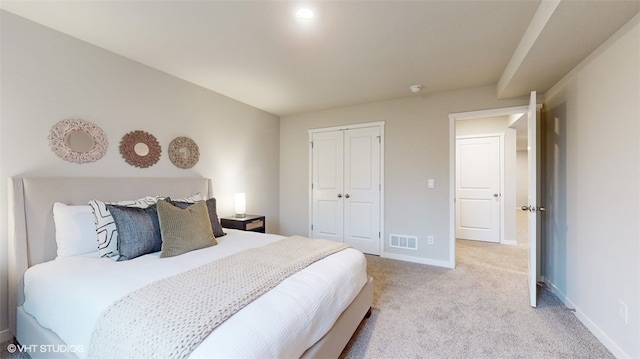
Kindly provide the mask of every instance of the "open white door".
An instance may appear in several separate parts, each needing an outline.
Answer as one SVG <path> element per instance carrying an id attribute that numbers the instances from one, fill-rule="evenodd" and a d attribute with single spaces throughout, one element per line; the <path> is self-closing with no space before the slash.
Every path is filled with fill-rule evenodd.
<path id="1" fill-rule="evenodd" d="M 539 210 L 537 200 L 538 185 L 537 176 L 537 116 L 536 93 L 534 90 L 530 96 L 530 101 L 528 109 L 528 165 L 529 175 L 528 198 L 528 206 L 521 209 L 529 211 L 529 275 L 529 284 L 530 304 L 533 308 L 537 306 L 537 271 L 538 255 L 537 250 L 539 241 L 538 224 L 538 214 Z"/>

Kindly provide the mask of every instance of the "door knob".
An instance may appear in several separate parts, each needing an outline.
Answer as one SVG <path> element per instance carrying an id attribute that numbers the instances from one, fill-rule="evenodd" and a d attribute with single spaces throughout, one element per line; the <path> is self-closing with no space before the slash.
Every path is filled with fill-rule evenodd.
<path id="1" fill-rule="evenodd" d="M 500 195 L 498 193 L 494 193 L 493 196 L 493 197 L 497 197 Z"/>
<path id="2" fill-rule="evenodd" d="M 342 194 L 339 193 L 337 196 L 338 198 L 342 198 Z"/>
<path id="3" fill-rule="evenodd" d="M 536 209 L 536 207 L 528 206 L 523 206 L 520 208 L 524 211 L 526 211 L 535 212 L 536 210 L 541 212 L 547 211 L 545 207 L 539 207 Z"/>
<path id="4" fill-rule="evenodd" d="M 351 195 L 347 194 L 346 193 L 345 198 L 350 198 L 350 196 Z"/>

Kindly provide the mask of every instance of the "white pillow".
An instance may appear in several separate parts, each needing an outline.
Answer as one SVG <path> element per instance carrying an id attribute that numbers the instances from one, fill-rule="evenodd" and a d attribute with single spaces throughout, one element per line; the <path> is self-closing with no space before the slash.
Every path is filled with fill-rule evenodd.
<path id="1" fill-rule="evenodd" d="M 171 198 L 171 200 L 175 202 L 179 202 L 194 203 L 199 201 L 203 201 L 207 200 L 207 198 L 199 192 L 198 192 L 193 195 L 188 197 L 179 199 L 175 198 Z"/>
<path id="2" fill-rule="evenodd" d="M 75 256 L 95 252 L 97 252 L 97 239 L 95 221 L 91 206 L 87 205 L 67 205 L 56 201 L 53 206 L 53 214 L 57 247 L 57 258 Z"/>

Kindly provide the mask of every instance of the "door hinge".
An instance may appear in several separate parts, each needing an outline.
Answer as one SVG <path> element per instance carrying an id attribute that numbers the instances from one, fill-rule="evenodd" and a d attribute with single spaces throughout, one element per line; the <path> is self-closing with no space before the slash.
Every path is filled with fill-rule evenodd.
<path id="1" fill-rule="evenodd" d="M 311 187 L 312 191 L 314 189 L 314 185 L 312 182 Z"/>
<path id="2" fill-rule="evenodd" d="M 311 148 L 314 148 L 314 143 L 312 142 L 314 141 L 310 142 L 311 146 Z"/>
<path id="3" fill-rule="evenodd" d="M 311 229 L 313 232 L 314 227 L 312 223 L 311 225 Z"/>
<path id="4" fill-rule="evenodd" d="M 377 136 L 377 138 L 379 142 L 380 144 L 381 142 L 381 136 Z"/>
<path id="5" fill-rule="evenodd" d="M 381 238 L 381 232 L 379 232 L 378 235 L 379 238 Z"/>

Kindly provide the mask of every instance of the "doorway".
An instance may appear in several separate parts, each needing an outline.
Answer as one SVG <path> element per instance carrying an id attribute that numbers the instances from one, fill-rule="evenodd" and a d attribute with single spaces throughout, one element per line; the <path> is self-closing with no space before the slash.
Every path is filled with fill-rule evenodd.
<path id="1" fill-rule="evenodd" d="M 451 220 L 450 229 L 452 236 L 450 243 L 451 249 L 450 260 L 455 267 L 456 243 L 456 238 L 469 238 L 464 234 L 459 236 L 461 227 L 465 225 L 464 220 L 460 220 L 460 205 L 464 203 L 464 199 L 460 200 L 458 191 L 460 187 L 459 180 L 460 175 L 458 145 L 462 142 L 476 141 L 480 139 L 484 142 L 491 138 L 498 148 L 498 160 L 499 166 L 496 170 L 498 182 L 484 191 L 485 202 L 494 206 L 490 216 L 488 212 L 489 206 L 475 206 L 482 213 L 480 216 L 491 220 L 495 231 L 493 239 L 488 241 L 504 244 L 513 245 L 518 244 L 517 229 L 518 208 L 523 197 L 526 199 L 526 181 L 527 173 L 522 176 L 517 173 L 526 169 L 527 129 L 526 115 L 528 106 L 506 108 L 454 114 L 450 114 L 450 133 L 451 137 L 450 148 L 451 203 L 450 212 Z M 469 149 L 470 154 L 479 149 L 486 153 L 490 153 L 487 146 L 481 147 L 476 146 Z M 524 157 L 518 150 L 525 151 Z M 481 202 L 474 200 L 473 205 Z M 524 168 L 521 160 L 525 159 Z M 472 185 L 478 188 L 482 186 Z"/>
<path id="2" fill-rule="evenodd" d="M 538 146 L 539 123 L 538 119 L 541 108 L 537 103 L 537 96 L 536 91 L 531 91 L 528 106 L 515 107 L 491 110 L 452 114 L 449 115 L 450 123 L 450 231 L 450 265 L 455 268 L 456 254 L 456 225 L 455 206 L 457 195 L 454 183 L 456 179 L 456 160 L 456 149 L 455 144 L 457 123 L 461 120 L 466 120 L 506 115 L 513 119 L 513 124 L 526 113 L 527 131 L 527 146 L 528 190 L 527 194 L 528 202 L 526 206 L 522 206 L 521 209 L 528 212 L 529 226 L 528 270 L 529 296 L 531 307 L 537 307 L 537 289 L 539 274 L 540 251 L 541 235 L 539 218 L 545 209 L 540 203 L 540 185 L 539 174 L 540 164 L 538 158 L 542 158 L 538 153 L 543 146 Z M 502 213 L 516 213 L 514 208 L 514 211 L 506 210 Z M 501 217 L 504 225 L 504 215 Z M 502 178 L 510 178 L 508 175 Z M 512 130 L 506 130 L 507 133 Z"/>
<path id="3" fill-rule="evenodd" d="M 528 180 L 527 153 L 527 117 L 517 114 L 474 118 L 456 121 L 456 157 L 455 162 L 456 200 L 456 238 L 476 240 L 513 245 L 517 245 L 516 226 L 517 209 L 527 205 Z"/>

